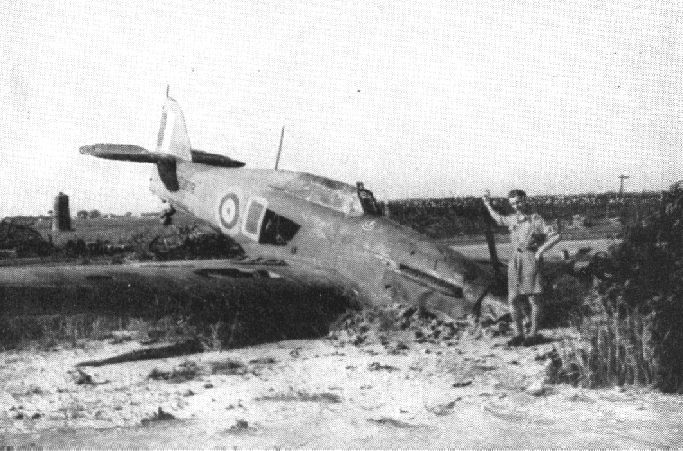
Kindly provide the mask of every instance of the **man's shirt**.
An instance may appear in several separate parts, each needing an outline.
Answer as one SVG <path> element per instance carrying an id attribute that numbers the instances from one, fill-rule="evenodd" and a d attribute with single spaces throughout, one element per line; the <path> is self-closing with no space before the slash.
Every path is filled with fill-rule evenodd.
<path id="1" fill-rule="evenodd" d="M 498 224 L 507 226 L 510 232 L 511 247 L 513 253 L 529 251 L 534 252 L 546 241 L 548 237 L 557 233 L 554 227 L 546 224 L 542 217 L 538 214 L 525 215 L 520 213 L 514 213 L 510 215 L 502 215 L 496 214 L 493 218 Z"/>

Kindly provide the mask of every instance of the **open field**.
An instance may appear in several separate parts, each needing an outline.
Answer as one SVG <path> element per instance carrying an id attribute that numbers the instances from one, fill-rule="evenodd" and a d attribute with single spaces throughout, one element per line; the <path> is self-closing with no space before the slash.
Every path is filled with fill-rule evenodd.
<path id="1" fill-rule="evenodd" d="M 123 244 L 145 238 L 150 239 L 158 235 L 164 235 L 179 227 L 197 227 L 201 230 L 211 233 L 212 229 L 198 222 L 190 216 L 178 212 L 174 217 L 174 227 L 163 227 L 158 217 L 126 217 L 83 219 L 73 219 L 72 224 L 73 230 L 68 232 L 53 232 L 50 227 L 50 223 L 45 221 L 36 223 L 34 227 L 46 240 L 50 239 L 56 246 L 63 246 L 67 241 L 79 239 L 89 242 L 100 240 L 109 242 L 113 244 Z M 622 228 L 614 223 L 603 223 L 591 227 L 571 228 L 566 227 L 561 231 L 564 241 L 571 241 L 601 239 L 614 239 L 622 234 Z M 440 239 L 445 243 L 456 245 L 486 243 L 482 228 L 481 233 L 473 234 L 460 234 Z M 508 235 L 504 233 L 496 233 L 496 239 L 497 243 L 508 243 Z M 411 227 L 410 223 L 403 223 Z"/>
<path id="2" fill-rule="evenodd" d="M 168 230 L 161 223 L 159 217 L 116 217 L 112 218 L 78 219 L 72 219 L 72 232 L 52 232 L 49 223 L 38 224 L 36 228 L 45 238 L 51 237 L 55 245 L 61 246 L 69 240 L 82 239 L 87 242 L 99 240 L 108 241 L 114 244 L 123 244 L 128 243 L 138 238 L 147 237 L 151 238 Z M 190 216 L 179 213 L 174 216 L 174 226 L 179 227 L 196 225 L 196 221 Z"/>

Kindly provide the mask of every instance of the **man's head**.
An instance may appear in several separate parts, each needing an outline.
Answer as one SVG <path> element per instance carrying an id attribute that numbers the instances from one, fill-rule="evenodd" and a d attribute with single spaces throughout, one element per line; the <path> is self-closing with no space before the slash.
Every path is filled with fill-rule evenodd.
<path id="1" fill-rule="evenodd" d="M 515 211 L 522 211 L 525 209 L 527 202 L 527 197 L 525 191 L 518 189 L 514 189 L 509 192 L 508 197 L 509 202 L 512 207 Z"/>
<path id="2" fill-rule="evenodd" d="M 357 183 L 356 181 L 356 186 L 358 190 L 360 190 L 364 189 L 364 183 L 359 181 Z"/>

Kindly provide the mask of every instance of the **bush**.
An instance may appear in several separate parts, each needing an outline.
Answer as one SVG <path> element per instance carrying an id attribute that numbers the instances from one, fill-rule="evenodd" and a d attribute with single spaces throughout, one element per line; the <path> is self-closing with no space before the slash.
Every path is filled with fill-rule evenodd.
<path id="1" fill-rule="evenodd" d="M 391 200 L 387 204 L 391 219 L 408 226 L 435 239 L 445 239 L 464 234 L 471 235 L 480 235 L 485 229 L 487 215 L 478 196 L 444 198 Z M 621 218 L 640 218 L 652 213 L 658 207 L 660 194 L 656 192 L 628 193 L 619 194 L 611 192 L 597 194 L 593 193 L 561 196 L 553 195 L 530 196 L 528 200 L 532 209 L 537 212 L 547 221 L 563 220 L 571 222 L 576 214 L 584 218 L 584 226 L 589 227 L 596 226 L 609 218 L 617 216 Z M 495 208 L 502 212 L 512 212 L 505 198 L 495 198 L 491 200 Z M 494 226 L 495 233 L 506 233 L 506 228 Z M 614 225 L 610 220 L 605 222 Z"/>
<path id="2" fill-rule="evenodd" d="M 679 182 L 663 195 L 659 213 L 633 223 L 628 228 L 624 242 L 612 251 L 606 266 L 605 279 L 601 281 L 592 294 L 585 299 L 584 306 L 587 310 L 580 324 L 580 330 L 583 342 L 572 350 L 560 349 L 551 368 L 550 380 L 592 386 L 635 384 L 651 384 L 665 392 L 683 392 L 683 288 L 683 188 Z"/>

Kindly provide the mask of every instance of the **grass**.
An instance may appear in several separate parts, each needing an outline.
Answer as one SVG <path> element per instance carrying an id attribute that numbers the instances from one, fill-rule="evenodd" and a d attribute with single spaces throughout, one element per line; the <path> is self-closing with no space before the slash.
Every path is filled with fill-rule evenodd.
<path id="1" fill-rule="evenodd" d="M 581 340 L 566 341 L 555 347 L 551 364 L 548 368 L 548 381 L 552 383 L 567 383 L 577 386 L 590 388 L 627 385 L 648 385 L 653 382 L 654 364 L 649 334 L 650 326 L 650 318 L 642 314 L 638 309 L 612 311 L 599 307 L 600 297 L 594 292 L 585 300 L 594 311 L 584 316 L 579 326 Z"/>

